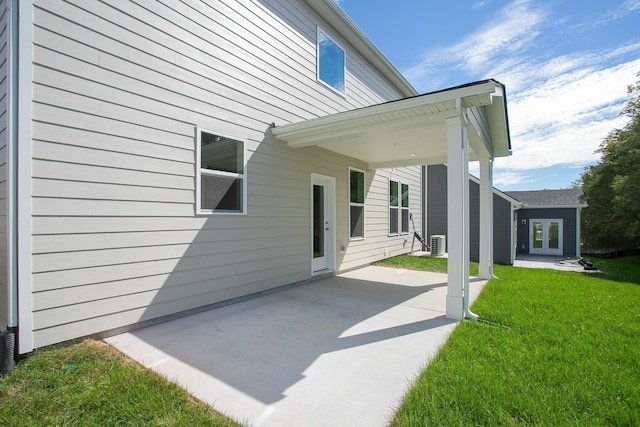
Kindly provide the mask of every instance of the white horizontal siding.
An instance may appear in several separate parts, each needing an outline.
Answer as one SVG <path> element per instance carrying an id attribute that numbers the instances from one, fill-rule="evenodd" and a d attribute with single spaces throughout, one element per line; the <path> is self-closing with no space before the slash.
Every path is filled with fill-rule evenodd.
<path id="1" fill-rule="evenodd" d="M 347 249 L 341 263 L 341 269 L 346 270 L 380 260 L 386 257 L 393 256 L 409 252 L 412 247 L 414 223 L 417 231 L 421 233 L 421 191 L 420 187 L 421 177 L 421 167 L 388 170 L 367 171 L 365 175 L 366 179 L 365 208 L 366 213 L 365 224 L 365 238 L 351 241 L 347 240 Z M 409 233 L 389 237 L 389 179 L 409 185 L 410 192 L 409 203 L 409 209 L 413 216 L 413 224 L 409 222 Z M 348 216 L 348 210 L 344 214 Z"/>
<path id="2" fill-rule="evenodd" d="M 33 272 L 34 342 L 36 347 L 71 338 L 120 327 L 304 279 L 310 277 L 311 241 L 310 176 L 314 173 L 336 177 L 337 240 L 348 243 L 348 166 L 363 167 L 355 161 L 318 148 L 294 150 L 269 135 L 270 123 L 290 123 L 395 99 L 400 93 L 343 40 L 331 34 L 347 51 L 347 94 L 343 98 L 316 81 L 315 48 L 316 24 L 331 33 L 332 29 L 297 0 L 195 2 L 171 0 L 147 0 L 91 2 L 76 0 L 57 2 L 36 1 L 34 37 L 33 162 Z M 195 216 L 195 130 L 199 127 L 246 140 L 248 151 L 247 182 L 248 202 L 247 215 Z M 366 241 L 349 244 L 339 268 L 374 261 L 383 246 L 400 253 L 402 238 L 388 238 L 386 220 L 387 187 L 375 178 L 376 196 L 370 199 L 372 218 Z"/>

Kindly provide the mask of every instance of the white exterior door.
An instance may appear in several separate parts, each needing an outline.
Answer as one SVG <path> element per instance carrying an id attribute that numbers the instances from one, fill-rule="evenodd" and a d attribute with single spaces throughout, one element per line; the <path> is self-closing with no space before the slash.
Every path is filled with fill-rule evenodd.
<path id="1" fill-rule="evenodd" d="M 563 251 L 563 223 L 561 219 L 530 219 L 530 229 L 529 250 L 530 254 L 551 255 L 562 255 Z"/>
<path id="2" fill-rule="evenodd" d="M 327 270 L 335 270 L 334 238 L 335 234 L 333 230 L 334 226 L 334 205 L 335 183 L 334 178 L 313 174 L 312 181 L 312 272 L 315 273 Z"/>

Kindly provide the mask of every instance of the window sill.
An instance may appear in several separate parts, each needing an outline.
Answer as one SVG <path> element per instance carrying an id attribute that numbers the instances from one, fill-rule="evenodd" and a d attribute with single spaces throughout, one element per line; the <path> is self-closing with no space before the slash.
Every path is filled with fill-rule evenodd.
<path id="1" fill-rule="evenodd" d="M 248 212 L 224 212 L 212 211 L 208 211 L 204 210 L 206 211 L 197 211 L 195 215 L 198 216 L 246 216 Z"/>

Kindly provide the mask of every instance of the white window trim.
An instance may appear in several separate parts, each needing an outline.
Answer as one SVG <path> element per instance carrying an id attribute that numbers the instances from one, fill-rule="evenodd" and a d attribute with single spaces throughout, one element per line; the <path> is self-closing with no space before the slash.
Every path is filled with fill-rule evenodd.
<path id="1" fill-rule="evenodd" d="M 411 184 L 405 183 L 398 181 L 399 185 L 399 235 L 406 235 L 410 234 L 410 228 L 411 228 L 410 224 L 411 220 L 410 215 L 411 197 L 410 193 L 411 189 Z M 408 194 L 409 202 L 407 207 L 402 206 L 403 195 L 402 188 L 403 185 L 406 185 L 408 188 Z M 402 215 L 404 210 L 406 210 L 408 214 L 408 224 L 407 222 L 408 227 L 406 232 L 402 230 Z"/>
<path id="2" fill-rule="evenodd" d="M 347 52 L 345 48 L 340 44 L 336 42 L 334 38 L 330 36 L 326 31 L 317 26 L 316 43 L 316 78 L 317 82 L 328 88 L 335 93 L 345 98 L 346 98 L 347 75 L 346 70 L 347 56 Z M 330 40 L 343 51 L 344 61 L 343 73 L 344 85 L 344 91 L 342 92 L 338 90 L 329 84 L 323 81 L 320 77 L 320 33 L 321 33 Z"/>
<path id="3" fill-rule="evenodd" d="M 196 154 L 195 169 L 196 185 L 195 189 L 196 215 L 247 215 L 247 141 L 245 138 L 241 138 L 204 128 L 196 127 Z M 240 174 L 201 168 L 201 134 L 204 132 L 243 142 L 243 173 Z M 237 212 L 217 211 L 213 209 L 203 209 L 201 205 L 202 174 L 213 176 L 219 176 L 237 178 L 242 178 L 242 212 Z"/>
<path id="4" fill-rule="evenodd" d="M 366 187 L 366 171 L 352 167 L 348 167 L 348 179 L 349 187 L 348 197 L 349 207 L 349 221 L 348 225 L 349 229 L 349 241 L 356 241 L 365 240 L 366 236 L 366 190 L 364 190 L 364 203 L 360 204 L 360 203 L 351 202 L 350 198 L 351 194 L 350 192 L 351 176 L 351 171 L 359 172 L 363 174 L 364 182 Z M 351 206 L 362 206 L 363 210 L 363 236 L 352 237 L 351 234 Z"/>
<path id="5" fill-rule="evenodd" d="M 390 201 L 387 202 L 388 228 L 387 226 L 388 237 L 394 237 L 412 234 L 411 233 L 410 219 L 411 197 L 410 193 L 411 189 L 411 184 L 402 181 L 398 179 L 389 178 L 388 182 L 387 193 L 388 193 L 387 197 L 390 197 L 390 192 L 391 182 L 396 182 L 398 185 L 398 206 L 391 206 Z M 391 225 L 391 220 L 390 209 L 394 208 L 397 209 L 398 213 L 397 233 L 391 233 L 390 227 Z M 402 207 L 402 186 L 407 184 L 409 193 L 409 207 Z M 409 217 L 408 230 L 403 232 L 402 227 L 402 215 L 405 210 L 408 212 Z"/>

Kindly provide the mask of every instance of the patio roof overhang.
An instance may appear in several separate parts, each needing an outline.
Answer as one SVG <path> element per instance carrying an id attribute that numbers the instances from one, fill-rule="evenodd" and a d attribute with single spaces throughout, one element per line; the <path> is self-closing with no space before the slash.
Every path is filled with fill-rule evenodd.
<path id="1" fill-rule="evenodd" d="M 503 85 L 494 80 L 486 80 L 444 90 L 393 101 L 291 124 L 273 127 L 272 132 L 275 137 L 286 142 L 292 148 L 316 146 L 366 162 L 371 169 L 447 163 L 447 119 L 464 116 L 468 124 L 469 160 L 509 156 L 511 151 L 506 104 L 506 95 Z"/>
<path id="2" fill-rule="evenodd" d="M 447 163 L 447 207 L 448 289 L 446 313 L 448 318 L 459 319 L 466 317 L 478 319 L 469 309 L 469 263 L 470 259 L 469 240 L 469 160 L 480 160 L 480 254 L 479 277 L 486 279 L 492 277 L 493 257 L 492 167 L 494 158 L 511 155 L 505 86 L 494 80 L 484 80 L 435 92 L 424 94 L 296 123 L 272 127 L 272 134 L 293 148 L 318 147 L 366 162 L 370 170 L 377 169 Z"/>

